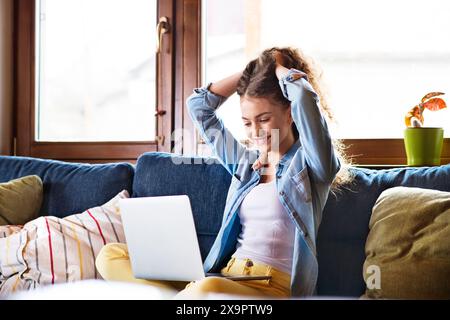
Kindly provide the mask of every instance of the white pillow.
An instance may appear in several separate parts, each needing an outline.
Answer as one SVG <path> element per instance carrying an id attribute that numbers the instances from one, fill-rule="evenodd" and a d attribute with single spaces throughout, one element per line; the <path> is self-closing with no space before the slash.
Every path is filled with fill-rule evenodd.
<path id="1" fill-rule="evenodd" d="M 70 282 L 88 279 L 102 279 L 95 267 L 95 259 L 103 246 L 108 243 L 115 242 L 124 243 L 125 239 L 118 204 L 119 199 L 129 198 L 128 192 L 124 190 L 104 205 L 89 209 L 82 213 L 69 216 L 63 219 L 55 217 L 40 217 L 27 223 L 21 228 L 14 226 L 6 226 L 0 227 L 0 248 L 0 297 L 7 295 L 18 290 L 27 290 L 50 284 Z"/>

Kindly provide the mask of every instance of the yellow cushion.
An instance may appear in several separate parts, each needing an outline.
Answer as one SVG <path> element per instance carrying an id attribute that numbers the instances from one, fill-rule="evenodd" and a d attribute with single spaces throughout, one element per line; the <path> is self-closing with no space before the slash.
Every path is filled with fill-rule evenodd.
<path id="1" fill-rule="evenodd" d="M 17 179 L 4 183 L 0 183 L 0 225 L 22 225 L 38 216 L 41 207 L 43 196 L 43 184 L 39 176 L 33 175 Z"/>
<path id="2" fill-rule="evenodd" d="M 369 226 L 370 230 L 366 244 L 366 260 L 364 264 L 364 276 L 367 287 L 365 297 L 373 298 L 412 299 L 450 299 L 450 192 L 416 188 L 396 187 L 384 191 L 377 200 L 374 206 Z"/>

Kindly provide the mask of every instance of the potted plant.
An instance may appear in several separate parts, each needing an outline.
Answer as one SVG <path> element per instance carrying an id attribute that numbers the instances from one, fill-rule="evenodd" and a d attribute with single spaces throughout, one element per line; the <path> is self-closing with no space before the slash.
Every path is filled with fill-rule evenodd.
<path id="1" fill-rule="evenodd" d="M 445 94 L 440 92 L 432 92 L 425 95 L 419 104 L 415 106 L 409 111 L 405 117 L 405 123 L 407 127 L 404 132 L 404 141 L 407 157 L 407 165 L 412 166 L 429 166 L 440 165 L 440 161 L 443 143 L 444 131 L 442 127 L 424 127 L 424 120 L 423 113 L 425 109 L 432 111 L 436 111 L 446 108 L 446 104 L 444 100 L 437 97 Z"/>

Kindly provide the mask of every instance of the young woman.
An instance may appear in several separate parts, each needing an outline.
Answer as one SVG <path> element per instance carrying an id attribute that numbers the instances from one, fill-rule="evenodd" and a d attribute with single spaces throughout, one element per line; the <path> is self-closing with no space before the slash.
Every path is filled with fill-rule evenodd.
<path id="1" fill-rule="evenodd" d="M 243 295 L 281 297 L 314 295 L 318 273 L 318 265 L 316 255 L 316 237 L 324 206 L 331 188 L 349 179 L 344 157 L 337 144 L 332 143 L 324 115 L 331 118 L 331 114 L 322 96 L 315 70 L 299 50 L 290 48 L 272 48 L 264 51 L 243 70 L 222 80 L 194 90 L 194 94 L 187 100 L 187 107 L 194 124 L 219 160 L 233 177 L 228 194 L 221 229 L 204 263 L 205 272 L 218 272 L 230 274 L 270 275 L 271 280 L 234 281 L 217 277 L 209 277 L 177 288 L 183 290 L 176 295 L 182 298 L 199 297 L 206 293 L 231 293 Z M 158 281 L 134 280 L 131 273 L 126 246 L 116 244 L 105 246 L 97 259 L 97 267 L 104 279 L 134 281 L 173 288 L 176 284 Z M 247 147 L 236 141 L 215 112 L 227 98 L 236 92 L 240 97 L 242 118 L 249 141 L 255 148 Z"/>

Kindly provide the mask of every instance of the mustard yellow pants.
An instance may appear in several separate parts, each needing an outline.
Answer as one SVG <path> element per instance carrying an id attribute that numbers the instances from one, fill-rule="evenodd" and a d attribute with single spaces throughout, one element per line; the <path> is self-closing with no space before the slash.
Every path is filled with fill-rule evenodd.
<path id="1" fill-rule="evenodd" d="M 96 259 L 96 267 L 98 271 L 105 280 L 112 281 L 121 281 L 137 283 L 149 285 L 163 289 L 172 290 L 174 299 L 199 299 L 206 298 L 208 294 L 236 294 L 242 296 L 247 296 L 271 298 L 286 298 L 290 296 L 290 275 L 280 271 L 270 266 L 253 261 L 250 259 L 241 259 L 231 258 L 227 264 L 221 271 L 222 274 L 229 275 L 260 275 L 271 276 L 271 279 L 265 280 L 235 281 L 219 277 L 207 277 L 199 281 L 187 282 L 167 281 L 136 279 L 133 275 L 126 244 L 114 243 L 105 245 L 100 252 Z"/>

